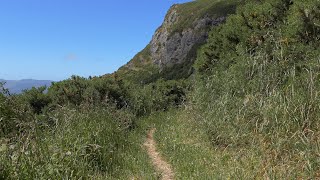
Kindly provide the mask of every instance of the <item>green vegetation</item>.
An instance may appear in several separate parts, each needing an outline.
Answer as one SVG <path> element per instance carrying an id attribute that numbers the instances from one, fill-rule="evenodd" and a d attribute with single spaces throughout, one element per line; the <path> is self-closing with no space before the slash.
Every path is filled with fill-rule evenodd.
<path id="1" fill-rule="evenodd" d="M 251 177 L 246 173 L 251 172 L 254 177 L 283 178 L 283 179 L 300 178 L 304 179 L 308 177 L 314 178 L 319 176 L 319 132 L 320 125 L 318 120 L 320 113 L 318 97 L 319 91 L 319 38 L 320 2 L 314 1 L 266 0 L 268 1 L 249 1 L 243 6 L 239 7 L 235 15 L 230 15 L 225 24 L 211 32 L 208 42 L 200 51 L 197 63 L 198 78 L 203 80 L 198 81 L 193 98 L 195 113 L 199 115 L 196 120 L 203 123 L 214 148 L 218 149 L 225 148 L 226 154 L 233 151 L 244 152 L 244 157 L 251 154 L 260 162 L 256 170 L 244 169 L 245 175 Z"/>
<path id="2" fill-rule="evenodd" d="M 179 14 L 178 20 L 170 30 L 170 34 L 173 34 L 177 32 L 182 32 L 183 29 L 185 29 L 189 28 L 196 19 L 202 18 L 206 16 L 216 18 L 224 16 L 227 16 L 228 14 L 232 14 L 235 12 L 237 4 L 240 1 L 236 0 L 223 1 L 221 0 L 196 0 L 198 1 L 194 1 L 177 6 L 177 14 Z"/>
<path id="3" fill-rule="evenodd" d="M 151 165 L 145 151 L 142 146 L 147 129 L 137 126 L 138 117 L 146 116 L 155 111 L 166 111 L 171 108 L 180 106 L 185 100 L 189 84 L 184 81 L 167 81 L 161 80 L 142 86 L 138 84 L 133 84 L 128 80 L 124 80 L 116 76 L 96 77 L 87 79 L 75 76 L 63 81 L 52 84 L 47 93 L 43 92 L 47 87 L 34 88 L 19 95 L 11 95 L 3 87 L 0 96 L 0 126 L 1 130 L 0 143 L 0 179 L 58 179 L 62 177 L 81 179 L 103 179 L 154 178 L 158 176 Z"/>
<path id="4" fill-rule="evenodd" d="M 218 148 L 212 146 L 212 143 L 208 137 L 203 125 L 198 123 L 196 117 L 191 110 L 186 110 L 182 111 L 171 111 L 168 113 L 158 113 L 143 120 L 145 126 L 158 128 L 155 135 L 160 150 L 174 168 L 177 179 L 255 179 L 264 175 L 262 174 L 255 174 L 252 172 L 261 170 L 259 165 L 260 161 L 259 156 L 255 154 L 249 149 L 244 148 L 238 151 L 238 149 Z"/>
<path id="5" fill-rule="evenodd" d="M 18 136 L 12 139 L 4 139 L 1 148 L 1 171 L 0 178 L 11 179 L 58 179 L 63 177 L 93 179 L 119 179 L 117 178 L 125 179 L 129 176 L 146 177 L 153 177 L 154 173 L 146 155 L 140 145 L 144 135 L 137 131 L 129 132 L 130 124 L 133 119 L 128 113 L 112 110 L 112 108 L 104 109 L 100 108 L 88 111 L 81 111 L 65 108 L 63 108 L 35 118 L 36 123 L 33 125 L 32 130 Z M 139 170 L 142 166 L 142 171 Z"/>
<path id="6" fill-rule="evenodd" d="M 154 169 L 142 145 L 149 128 L 156 128 L 155 136 L 159 150 L 173 168 L 177 179 L 316 179 L 320 177 L 320 125 L 319 121 L 320 115 L 319 97 L 320 91 L 320 50 L 320 2 L 312 0 L 299 1 L 289 0 L 247 0 L 238 5 L 235 12 L 233 2 L 201 0 L 178 6 L 183 18 L 190 19 L 191 15 L 186 12 L 193 12 L 197 15 L 208 13 L 235 13 L 229 16 L 224 24 L 211 30 L 207 43 L 193 52 L 198 52 L 194 72 L 189 70 L 193 63 L 165 69 L 161 73 L 148 61 L 148 47 L 136 56 L 145 60 L 145 64 L 136 64 L 130 68 L 130 64 L 113 74 L 88 79 L 75 76 L 63 81 L 54 83 L 45 94 L 45 88 L 35 88 L 18 95 L 11 95 L 1 84 L 0 103 L 0 179 L 139 179 L 156 179 L 160 177 Z M 188 27 L 188 20 L 174 29 Z"/>

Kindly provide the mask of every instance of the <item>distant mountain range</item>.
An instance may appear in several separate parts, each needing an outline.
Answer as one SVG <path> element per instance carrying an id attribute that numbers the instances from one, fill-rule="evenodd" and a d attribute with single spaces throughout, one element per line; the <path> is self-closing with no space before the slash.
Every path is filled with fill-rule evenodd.
<path id="1" fill-rule="evenodd" d="M 10 93 L 13 94 L 18 94 L 22 92 L 23 90 L 30 89 L 33 87 L 38 87 L 45 86 L 49 87 L 53 81 L 47 80 L 36 80 L 32 79 L 14 80 L 6 80 L 0 79 L 0 82 L 5 82 L 5 88 L 9 89 Z"/>

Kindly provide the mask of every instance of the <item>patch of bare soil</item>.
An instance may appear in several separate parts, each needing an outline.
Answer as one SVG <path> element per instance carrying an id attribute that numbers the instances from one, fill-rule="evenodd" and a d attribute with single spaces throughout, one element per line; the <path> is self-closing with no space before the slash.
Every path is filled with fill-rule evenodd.
<path id="1" fill-rule="evenodd" d="M 156 130 L 157 129 L 153 128 L 148 133 L 146 141 L 144 144 L 145 148 L 146 147 L 148 154 L 151 159 L 153 164 L 158 172 L 162 175 L 162 180 L 173 180 L 174 178 L 174 173 L 172 169 L 170 164 L 169 164 L 162 158 L 160 154 L 157 150 L 156 147 L 156 143 L 154 139 L 154 134 Z"/>

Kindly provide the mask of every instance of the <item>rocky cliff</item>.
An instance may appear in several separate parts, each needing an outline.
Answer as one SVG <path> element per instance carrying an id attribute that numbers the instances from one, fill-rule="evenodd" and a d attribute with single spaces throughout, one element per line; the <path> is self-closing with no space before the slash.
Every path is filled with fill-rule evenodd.
<path id="1" fill-rule="evenodd" d="M 162 25 L 157 29 L 150 42 L 146 47 L 146 48 L 136 55 L 133 59 L 119 70 L 122 71 L 135 70 L 133 71 L 145 70 L 146 65 L 154 65 L 161 70 L 160 72 L 166 71 L 165 73 L 176 70 L 181 72 L 179 76 L 188 73 L 195 59 L 197 50 L 207 40 L 209 31 L 213 28 L 224 22 L 229 13 L 235 13 L 236 4 L 228 1 L 208 0 L 199 0 L 186 3 L 173 5 L 169 10 Z M 173 79 L 176 77 L 171 77 L 169 78 Z"/>
<path id="2" fill-rule="evenodd" d="M 162 68 L 167 66 L 171 66 L 177 64 L 184 63 L 191 60 L 187 58 L 194 46 L 199 46 L 197 45 L 202 44 L 206 41 L 208 33 L 211 27 L 216 26 L 220 24 L 225 21 L 225 16 L 214 18 L 207 15 L 204 17 L 197 18 L 192 24 L 191 26 L 184 29 L 180 32 L 172 32 L 172 27 L 180 23 L 180 16 L 177 10 L 178 5 L 174 5 L 169 11 L 162 26 L 156 31 L 150 43 L 150 50 L 152 62 Z"/>

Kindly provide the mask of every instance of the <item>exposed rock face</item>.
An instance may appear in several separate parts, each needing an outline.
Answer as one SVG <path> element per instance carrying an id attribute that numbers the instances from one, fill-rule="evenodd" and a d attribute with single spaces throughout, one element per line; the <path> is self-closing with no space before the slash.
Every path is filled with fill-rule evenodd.
<path id="1" fill-rule="evenodd" d="M 213 19 L 207 16 L 197 19 L 192 23 L 192 26 L 182 30 L 182 32 L 169 32 L 175 24 L 179 22 L 179 15 L 176 9 L 177 5 L 173 5 L 167 14 L 164 22 L 160 28 L 158 28 L 153 37 L 150 44 L 150 51 L 152 62 L 157 65 L 161 68 L 174 65 L 183 63 L 191 60 L 187 58 L 194 46 L 205 43 L 208 36 L 209 31 L 212 26 L 216 26 L 220 24 L 225 21 L 226 17 L 221 17 Z"/>

